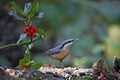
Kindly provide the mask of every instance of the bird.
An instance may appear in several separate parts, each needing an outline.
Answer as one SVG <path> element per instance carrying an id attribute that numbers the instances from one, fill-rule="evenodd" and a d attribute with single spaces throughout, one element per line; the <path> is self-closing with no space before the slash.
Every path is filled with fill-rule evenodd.
<path id="1" fill-rule="evenodd" d="M 70 51 L 70 46 L 75 42 L 79 40 L 80 39 L 68 39 L 64 41 L 59 45 L 46 51 L 45 53 L 52 59 L 57 60 L 61 62 L 61 67 L 64 67 L 63 62 L 64 59 L 69 55 Z M 49 64 L 51 65 L 51 59 Z"/>

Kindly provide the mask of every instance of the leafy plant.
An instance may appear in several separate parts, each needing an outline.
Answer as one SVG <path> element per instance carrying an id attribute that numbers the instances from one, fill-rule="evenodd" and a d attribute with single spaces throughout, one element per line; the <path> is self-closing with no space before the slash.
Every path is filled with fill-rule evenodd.
<path id="1" fill-rule="evenodd" d="M 32 23 L 33 23 L 35 19 L 41 18 L 44 14 L 44 12 L 39 12 L 39 6 L 40 8 L 38 0 L 34 0 L 34 2 L 32 3 L 25 3 L 24 9 L 23 9 L 16 4 L 15 2 L 11 2 L 9 3 L 12 7 L 13 11 L 10 11 L 9 14 L 13 16 L 18 20 L 24 21 L 23 22 L 25 25 L 25 27 L 22 34 L 20 36 L 19 41 L 18 39 L 17 43 L 13 44 L 11 44 L 0 47 L 0 49 L 6 48 L 14 46 L 19 46 L 23 45 L 27 47 L 26 48 L 25 54 L 23 59 L 21 59 L 18 66 L 24 68 L 28 68 L 37 69 L 44 63 L 35 63 L 32 59 L 31 61 L 30 54 L 31 52 L 30 51 L 34 46 L 34 42 L 36 41 L 45 39 L 47 37 L 46 34 L 43 29 L 40 29 L 33 25 Z M 37 16 L 35 15 L 38 14 Z"/>
<path id="2" fill-rule="evenodd" d="M 19 65 L 18 66 L 23 68 L 27 68 L 38 69 L 44 64 L 42 63 L 36 63 L 32 60 L 30 58 L 30 54 L 26 53 L 24 56 L 24 58 L 20 60 Z"/>

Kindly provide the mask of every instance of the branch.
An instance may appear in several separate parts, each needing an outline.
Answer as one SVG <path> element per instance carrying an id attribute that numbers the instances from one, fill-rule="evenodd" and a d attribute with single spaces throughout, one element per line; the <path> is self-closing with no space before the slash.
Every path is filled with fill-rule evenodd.
<path id="1" fill-rule="evenodd" d="M 20 46 L 29 44 L 38 40 L 39 39 L 35 39 L 31 41 L 30 41 L 17 44 L 16 43 L 3 46 L 0 47 L 0 50 L 7 48 L 12 47 Z"/>

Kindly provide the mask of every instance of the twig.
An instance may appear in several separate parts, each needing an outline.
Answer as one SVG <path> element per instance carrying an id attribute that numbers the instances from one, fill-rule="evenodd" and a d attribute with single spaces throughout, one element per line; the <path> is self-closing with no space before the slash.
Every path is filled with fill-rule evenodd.
<path id="1" fill-rule="evenodd" d="M 39 39 L 35 39 L 31 41 L 30 41 L 17 44 L 17 43 L 7 45 L 3 46 L 0 47 L 0 50 L 11 47 L 20 46 L 29 44 L 38 40 Z"/>

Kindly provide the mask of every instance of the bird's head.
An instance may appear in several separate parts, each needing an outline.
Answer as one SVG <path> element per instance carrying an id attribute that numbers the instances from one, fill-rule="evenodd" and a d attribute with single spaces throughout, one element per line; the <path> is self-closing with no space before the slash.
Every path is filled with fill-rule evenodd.
<path id="1" fill-rule="evenodd" d="M 61 46 L 62 44 L 62 49 L 64 47 L 68 47 L 74 43 L 75 42 L 79 40 L 80 39 L 67 39 L 69 40 L 64 40 L 66 41 L 62 42 Z"/>

